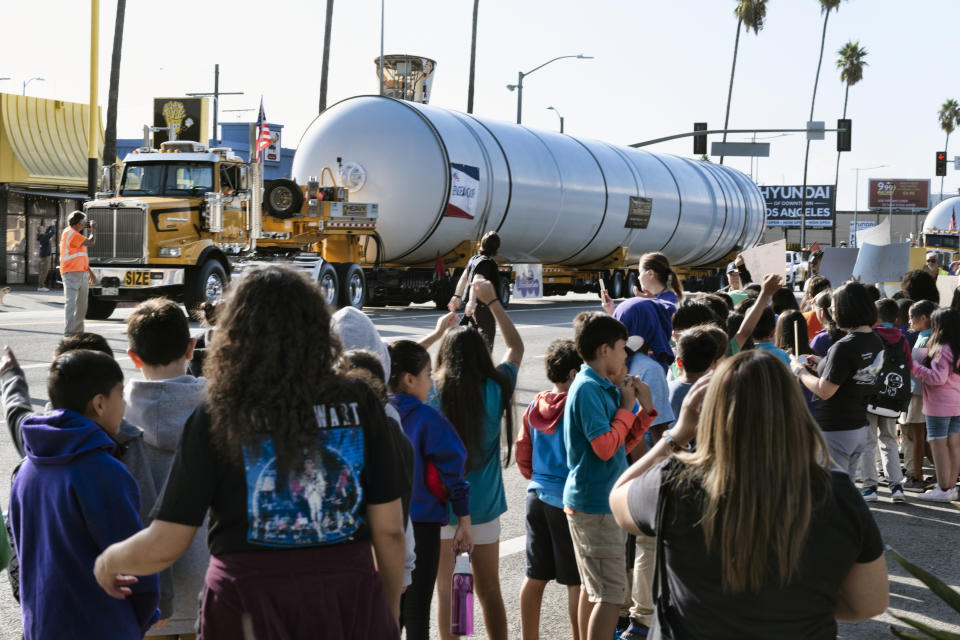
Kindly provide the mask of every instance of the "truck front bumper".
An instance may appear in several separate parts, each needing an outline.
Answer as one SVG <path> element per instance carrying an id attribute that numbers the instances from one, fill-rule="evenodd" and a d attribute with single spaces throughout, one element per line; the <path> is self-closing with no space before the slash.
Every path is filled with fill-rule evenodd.
<path id="1" fill-rule="evenodd" d="M 184 268 L 124 267 L 102 267 L 92 266 L 91 270 L 98 284 L 90 286 L 90 295 L 107 300 L 122 301 L 140 301 L 155 297 L 163 296 L 178 298 L 182 296 L 185 274 Z"/>

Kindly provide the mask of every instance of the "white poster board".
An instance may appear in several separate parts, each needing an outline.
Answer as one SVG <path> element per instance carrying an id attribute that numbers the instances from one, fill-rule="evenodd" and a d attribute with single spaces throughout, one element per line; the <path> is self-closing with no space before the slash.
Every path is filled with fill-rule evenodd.
<path id="1" fill-rule="evenodd" d="M 960 283 L 960 276 L 939 275 L 936 280 L 937 286 L 940 296 L 940 307 L 950 306 L 953 298 L 953 292 Z"/>
<path id="2" fill-rule="evenodd" d="M 861 247 L 868 243 L 877 246 L 887 245 L 891 243 L 891 228 L 889 216 L 879 224 L 863 230 L 856 232 L 857 240 L 857 246 Z"/>
<path id="3" fill-rule="evenodd" d="M 773 273 L 784 276 L 786 271 L 786 241 L 782 239 L 769 243 L 753 247 L 742 252 L 745 264 L 754 282 L 761 283 L 765 275 Z"/>
<path id="4" fill-rule="evenodd" d="M 517 299 L 535 299 L 543 297 L 542 264 L 513 264 L 512 267 L 516 276 L 513 287 L 512 298 Z"/>
<path id="5" fill-rule="evenodd" d="M 857 248 L 844 247 L 824 247 L 818 274 L 829 280 L 833 289 L 851 278 L 859 251 Z"/>
<path id="6" fill-rule="evenodd" d="M 891 282 L 899 282 L 904 274 L 909 270 L 909 243 L 901 243 L 882 245 L 875 245 L 868 243 L 861 245 L 853 273 L 853 277 L 859 277 L 859 281 L 864 284 Z"/>
<path id="7" fill-rule="evenodd" d="M 856 223 L 850 220 L 849 227 L 849 233 L 848 246 L 853 247 L 857 246 L 857 232 L 874 227 L 876 224 L 873 220 L 867 221 L 858 220 Z"/>

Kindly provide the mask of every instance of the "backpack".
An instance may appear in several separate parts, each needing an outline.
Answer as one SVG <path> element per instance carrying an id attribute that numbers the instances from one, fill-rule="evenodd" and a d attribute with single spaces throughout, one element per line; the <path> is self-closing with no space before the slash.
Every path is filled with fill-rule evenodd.
<path id="1" fill-rule="evenodd" d="M 903 345 L 905 340 L 903 336 L 895 343 L 889 343 L 874 332 L 883 342 L 883 348 L 874 364 L 878 369 L 873 394 L 868 398 L 867 411 L 872 414 L 887 417 L 896 417 L 908 407 L 911 398 L 910 371 Z"/>

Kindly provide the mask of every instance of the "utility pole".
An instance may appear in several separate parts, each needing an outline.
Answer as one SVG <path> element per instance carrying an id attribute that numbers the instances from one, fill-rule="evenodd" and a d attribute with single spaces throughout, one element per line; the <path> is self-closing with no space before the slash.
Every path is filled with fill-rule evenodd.
<path id="1" fill-rule="evenodd" d="M 98 101 L 98 66 L 99 0 L 91 0 L 91 29 L 89 86 L 87 158 L 88 163 L 87 172 L 88 181 L 87 186 L 88 198 L 94 198 L 97 187 L 98 150 L 99 126 Z"/>
<path id="2" fill-rule="evenodd" d="M 221 92 L 219 89 L 219 64 L 215 64 L 214 75 L 214 92 L 189 92 L 185 95 L 193 97 L 213 97 L 213 138 L 217 144 L 220 141 L 218 127 L 218 112 L 219 96 L 224 95 L 244 95 L 244 92 Z"/>

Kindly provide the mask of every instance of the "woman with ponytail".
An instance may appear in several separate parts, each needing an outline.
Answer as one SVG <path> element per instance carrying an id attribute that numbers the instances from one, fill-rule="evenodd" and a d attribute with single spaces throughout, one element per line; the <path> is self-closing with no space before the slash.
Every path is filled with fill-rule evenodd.
<path id="1" fill-rule="evenodd" d="M 639 269 L 640 291 L 635 290 L 633 295 L 663 300 L 672 304 L 676 307 L 683 298 L 683 289 L 678 276 L 672 268 L 666 256 L 661 253 L 647 253 L 642 256 L 639 263 Z"/>

